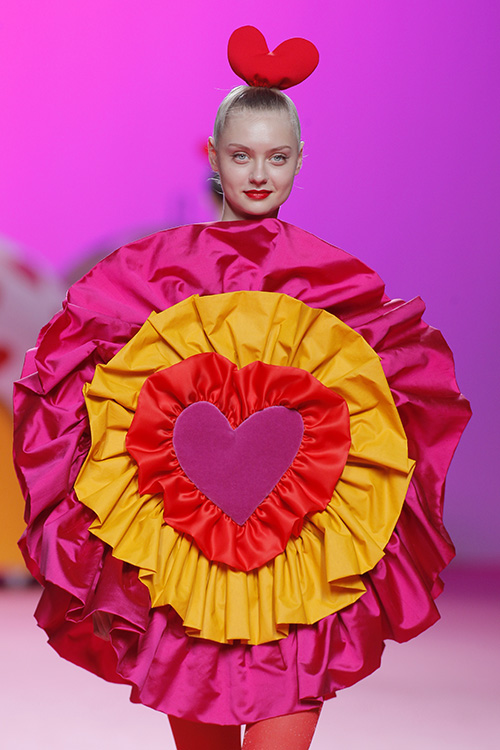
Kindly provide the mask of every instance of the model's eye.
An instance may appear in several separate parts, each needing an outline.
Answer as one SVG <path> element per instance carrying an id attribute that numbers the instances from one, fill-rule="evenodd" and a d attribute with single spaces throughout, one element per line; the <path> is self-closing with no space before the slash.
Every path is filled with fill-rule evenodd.
<path id="1" fill-rule="evenodd" d="M 248 159 L 248 155 L 246 153 L 242 152 L 237 152 L 233 154 L 233 159 L 237 162 L 243 162 L 247 160 Z"/>
<path id="2" fill-rule="evenodd" d="M 283 154 L 274 154 L 271 158 L 271 162 L 278 164 L 282 164 L 286 162 L 288 157 Z"/>

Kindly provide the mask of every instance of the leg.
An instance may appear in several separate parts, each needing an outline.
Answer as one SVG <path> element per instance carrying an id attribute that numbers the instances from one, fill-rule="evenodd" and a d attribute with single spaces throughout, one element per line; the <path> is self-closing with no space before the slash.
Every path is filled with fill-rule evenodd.
<path id="1" fill-rule="evenodd" d="M 308 750 L 312 741 L 321 708 L 310 710 L 260 721 L 254 724 L 247 725 L 244 738 L 243 750 Z"/>
<path id="2" fill-rule="evenodd" d="M 239 726 L 224 726 L 213 724 L 205 724 L 178 718 L 169 715 L 169 721 L 174 738 L 177 750 L 240 750 L 241 746 Z"/>

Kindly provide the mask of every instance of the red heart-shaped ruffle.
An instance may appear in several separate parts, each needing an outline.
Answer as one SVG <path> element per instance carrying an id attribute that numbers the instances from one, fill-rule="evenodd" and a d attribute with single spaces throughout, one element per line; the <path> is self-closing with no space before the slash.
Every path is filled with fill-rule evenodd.
<path id="1" fill-rule="evenodd" d="M 218 561 L 240 570 L 256 569 L 283 552 L 291 535 L 299 536 L 305 515 L 325 510 L 346 462 L 350 446 L 349 412 L 346 402 L 305 370 L 255 361 L 240 368 L 214 351 L 194 355 L 165 369 L 153 373 L 144 383 L 134 417 L 126 438 L 127 449 L 138 465 L 139 493 L 162 493 L 164 497 L 164 521 L 179 532 L 190 536 L 208 559 Z M 203 460 L 204 466 L 201 474 L 189 460 L 186 464 L 175 450 L 184 442 L 183 457 L 191 429 L 193 436 L 192 450 L 197 439 L 191 424 L 184 439 L 173 436 L 177 420 L 191 405 L 209 401 L 218 407 L 234 431 L 257 412 L 280 405 L 299 412 L 303 422 L 304 433 L 298 452 L 283 464 L 275 479 L 277 483 L 241 526 L 233 520 L 230 505 L 240 513 L 247 506 L 238 499 L 228 505 L 227 498 L 219 504 L 221 483 L 207 479 L 213 434 Z M 241 481 L 251 481 L 229 464 L 225 467 L 231 474 L 229 483 L 237 495 Z M 255 455 L 249 453 L 244 461 L 256 471 Z M 217 497 L 204 495 L 206 488 L 216 489 Z M 218 461 L 221 453 L 215 450 L 211 457 L 213 462 Z M 203 492 L 195 483 L 202 478 Z M 216 474 L 220 467 L 213 465 Z"/>
<path id="2" fill-rule="evenodd" d="M 228 57 L 230 65 L 234 72 L 251 86 L 274 87 L 280 89 L 286 89 L 303 81 L 314 71 L 319 61 L 319 53 L 313 43 L 302 38 L 292 38 L 281 43 L 274 51 L 270 52 L 265 39 L 261 32 L 253 26 L 245 26 L 235 30 L 228 41 Z"/>

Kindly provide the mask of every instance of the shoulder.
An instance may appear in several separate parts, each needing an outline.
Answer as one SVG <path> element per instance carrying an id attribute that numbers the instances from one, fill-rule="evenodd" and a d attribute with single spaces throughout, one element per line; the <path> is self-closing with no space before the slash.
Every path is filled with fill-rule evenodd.
<path id="1" fill-rule="evenodd" d="M 126 306 L 134 309 L 133 317 L 145 318 L 151 311 L 165 304 L 164 298 L 155 305 L 156 289 L 162 286 L 162 278 L 169 274 L 169 268 L 175 275 L 175 268 L 196 264 L 188 260 L 199 245 L 199 238 L 206 226 L 202 223 L 171 228 L 159 231 L 131 242 L 115 250 L 100 261 L 87 273 L 69 288 L 67 298 L 70 304 L 96 310 L 111 315 L 124 315 Z"/>
<path id="2" fill-rule="evenodd" d="M 143 320 L 153 311 L 160 311 L 194 294 L 202 295 L 249 289 L 284 293 L 302 300 L 314 307 L 326 307 L 339 304 L 341 300 L 380 299 L 383 294 L 383 284 L 378 275 L 355 257 L 309 232 L 277 219 L 266 219 L 259 221 L 217 222 L 182 226 L 158 232 L 124 246 L 103 260 L 69 290 L 68 302 L 109 315 Z"/>

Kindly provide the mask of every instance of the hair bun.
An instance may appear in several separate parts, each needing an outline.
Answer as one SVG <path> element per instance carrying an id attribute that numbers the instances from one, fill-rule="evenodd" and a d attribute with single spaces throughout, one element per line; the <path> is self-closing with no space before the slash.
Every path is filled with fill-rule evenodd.
<path id="1" fill-rule="evenodd" d="M 283 42 L 271 52 L 262 33 L 253 26 L 244 26 L 237 29 L 232 33 L 228 43 L 228 59 L 231 67 L 236 74 L 251 86 L 285 89 L 298 84 L 307 78 L 317 67 L 319 60 L 319 52 L 313 43 L 303 38 L 292 38 Z"/>

